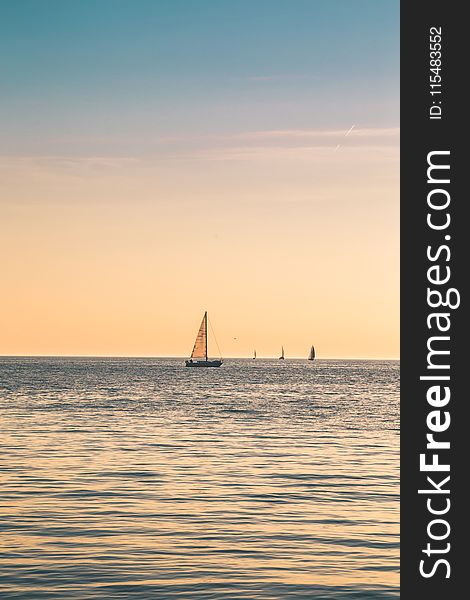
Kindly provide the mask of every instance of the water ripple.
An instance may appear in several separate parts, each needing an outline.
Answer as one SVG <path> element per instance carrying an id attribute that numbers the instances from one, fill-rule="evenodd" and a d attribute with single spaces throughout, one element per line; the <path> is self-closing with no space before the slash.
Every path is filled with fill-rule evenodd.
<path id="1" fill-rule="evenodd" d="M 218 370 L 185 369 L 178 360 L 146 359 L 92 359 L 0 358 L 1 481 L 0 528 L 2 534 L 0 596 L 6 598 L 115 599 L 273 599 L 294 598 L 352 600 L 399 598 L 398 577 L 398 362 L 388 361 L 290 361 L 228 361 Z"/>

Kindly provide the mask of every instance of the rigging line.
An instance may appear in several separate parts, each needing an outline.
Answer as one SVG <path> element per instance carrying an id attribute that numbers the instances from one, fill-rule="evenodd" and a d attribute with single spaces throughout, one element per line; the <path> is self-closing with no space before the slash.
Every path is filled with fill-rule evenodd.
<path id="1" fill-rule="evenodd" d="M 210 319 L 211 318 L 207 317 L 212 335 L 214 336 L 214 340 L 215 340 L 219 355 L 220 358 L 222 358 L 222 354 L 220 350 L 214 330 Z"/>

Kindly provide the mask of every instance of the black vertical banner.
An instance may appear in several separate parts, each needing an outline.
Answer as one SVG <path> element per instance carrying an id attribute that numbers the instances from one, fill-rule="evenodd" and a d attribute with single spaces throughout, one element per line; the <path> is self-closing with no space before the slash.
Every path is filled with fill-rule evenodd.
<path id="1" fill-rule="evenodd" d="M 466 597 L 468 593 L 466 558 L 463 544 L 468 527 L 463 515 L 466 502 L 465 481 L 466 469 L 461 466 L 469 454 L 466 443 L 470 438 L 463 409 L 470 400 L 463 387 L 464 372 L 470 370 L 469 353 L 465 351 L 466 333 L 465 318 L 468 270 L 465 265 L 469 250 L 470 229 L 465 217 L 468 194 L 462 187 L 466 175 L 464 141 L 468 127 L 463 108 L 466 96 L 468 69 L 465 57 L 469 55 L 463 3 L 431 1 L 401 3 L 401 348 L 401 597 L 406 600 L 445 598 L 449 600 Z"/>

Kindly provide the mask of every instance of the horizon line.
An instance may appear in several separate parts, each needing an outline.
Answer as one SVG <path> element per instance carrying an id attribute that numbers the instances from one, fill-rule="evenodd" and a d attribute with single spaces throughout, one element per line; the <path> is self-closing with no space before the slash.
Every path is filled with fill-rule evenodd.
<path id="1" fill-rule="evenodd" d="M 188 356 L 144 355 L 107 355 L 85 354 L 6 354 L 0 354 L 0 358 L 120 358 L 127 359 L 131 358 L 154 359 L 170 359 L 187 360 Z M 323 360 L 382 360 L 399 361 L 401 357 L 350 357 L 325 356 L 321 357 L 316 357 L 314 361 Z M 230 359 L 246 359 L 253 360 L 253 356 L 227 356 L 222 358 L 223 360 Z M 257 356 L 256 360 L 280 360 L 275 356 Z M 284 358 L 286 360 L 309 360 L 303 356 L 292 356 Z"/>

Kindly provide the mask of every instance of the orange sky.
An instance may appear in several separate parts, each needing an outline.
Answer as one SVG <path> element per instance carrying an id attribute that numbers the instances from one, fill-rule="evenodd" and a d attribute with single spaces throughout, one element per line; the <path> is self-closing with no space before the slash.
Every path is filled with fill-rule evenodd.
<path id="1" fill-rule="evenodd" d="M 0 210 L 3 265 L 0 353 L 5 355 L 109 355 L 188 356 L 204 310 L 208 310 L 223 356 L 249 356 L 256 347 L 259 356 L 278 356 L 283 343 L 287 357 L 305 357 L 312 342 L 319 357 L 397 358 L 399 349 L 398 129 L 357 129 L 345 138 L 343 130 L 251 132 L 231 139 L 201 140 L 188 152 L 175 152 L 156 157 L 5 157 L 0 159 L 3 194 Z"/>

